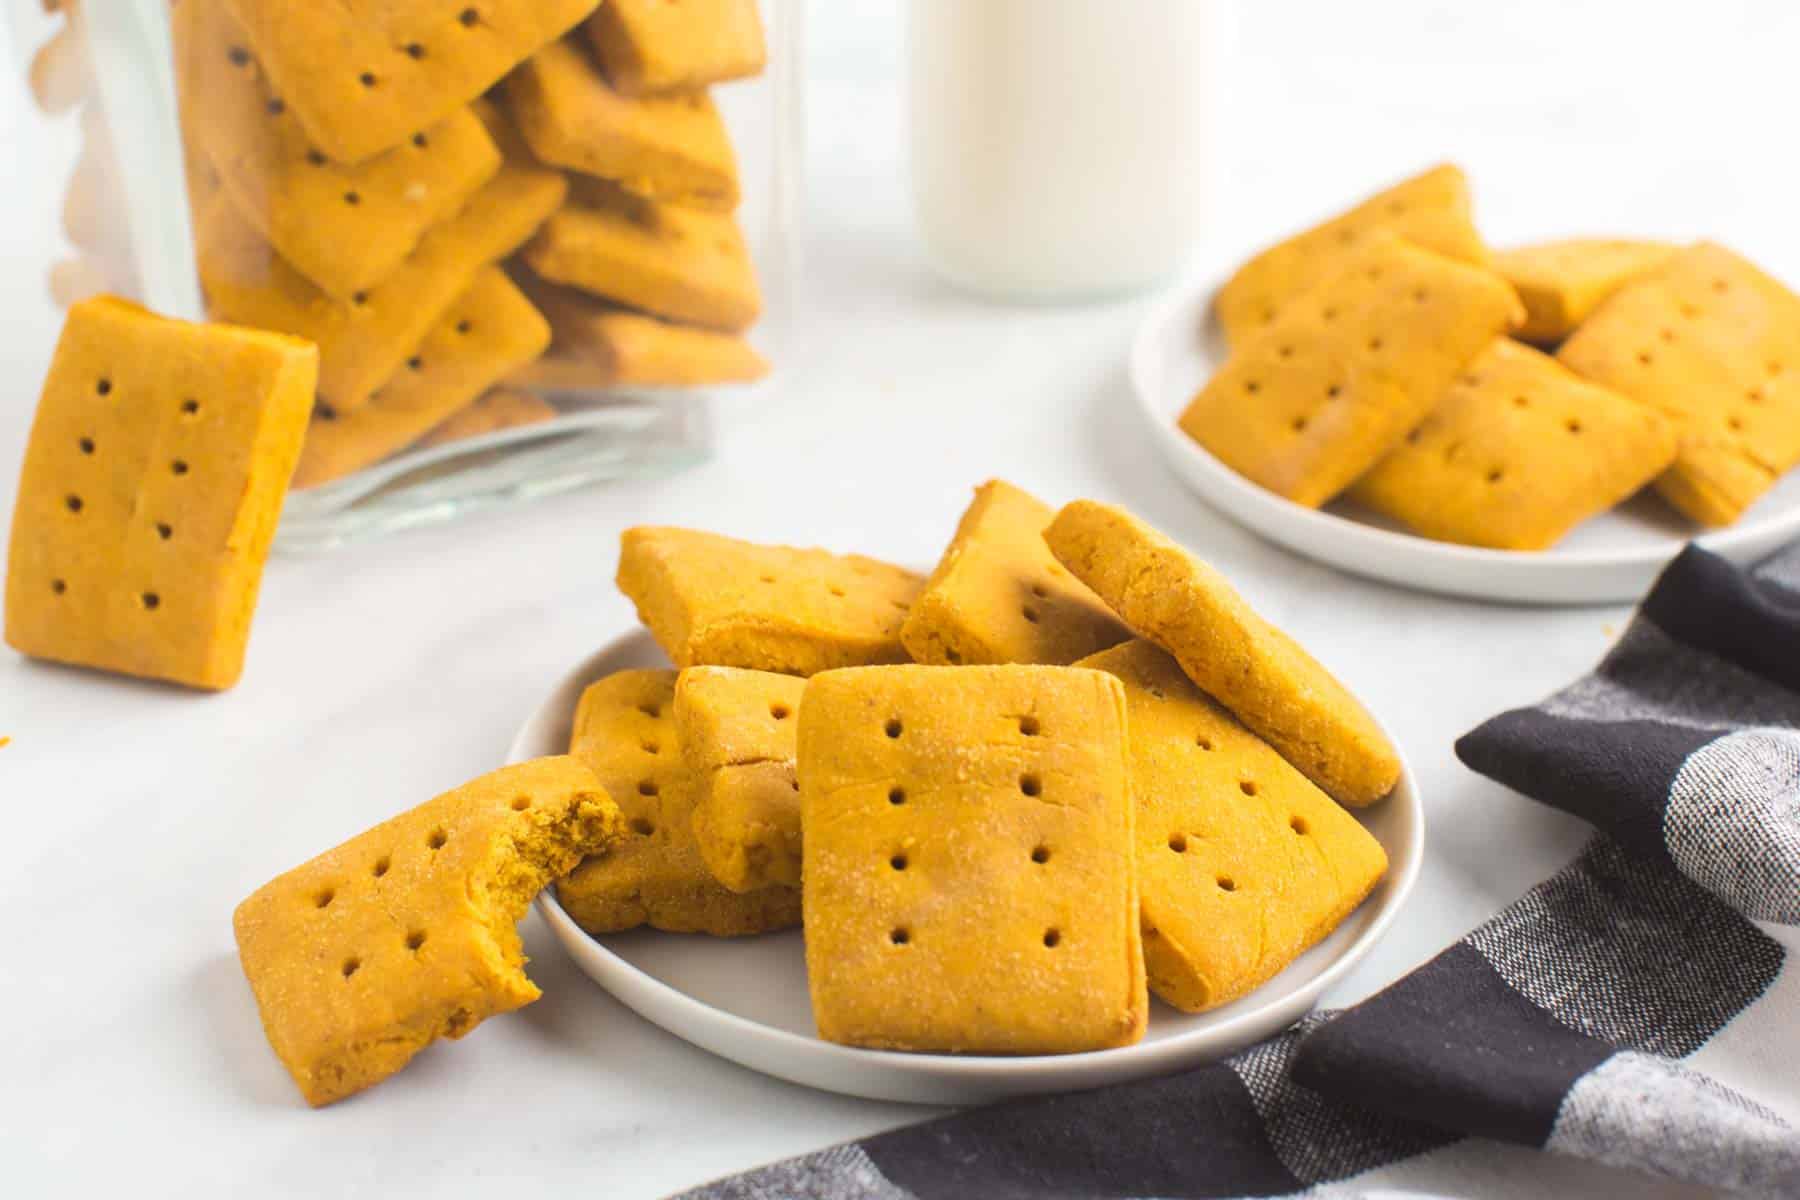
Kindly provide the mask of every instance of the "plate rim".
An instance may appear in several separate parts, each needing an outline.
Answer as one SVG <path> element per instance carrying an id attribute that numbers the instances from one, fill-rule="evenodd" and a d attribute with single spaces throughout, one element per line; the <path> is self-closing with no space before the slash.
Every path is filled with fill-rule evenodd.
<path id="1" fill-rule="evenodd" d="M 1056 1055 L 963 1055 L 885 1050 L 846 1046 L 774 1027 L 708 1003 L 647 972 L 580 928 L 547 886 L 535 901 L 562 948 L 591 980 L 642 1018 L 718 1057 L 807 1086 L 874 1098 L 904 1100 L 939 1085 L 975 1084 L 1004 1075 L 1006 1095 L 1053 1090 L 1054 1077 L 1119 1068 L 1134 1078 L 1214 1059 L 1256 1037 L 1270 1035 L 1316 1007 L 1319 996 L 1361 962 L 1386 935 L 1416 887 L 1424 861 L 1426 813 L 1418 780 L 1397 740 L 1402 769 L 1398 784 L 1383 804 L 1402 803 L 1409 809 L 1399 853 L 1390 853 L 1390 869 L 1382 884 L 1388 889 L 1365 928 L 1314 976 L 1292 991 L 1212 1025 L 1157 1040 L 1144 1039 L 1125 1047 Z M 632 629 L 608 638 L 559 677 L 528 714 L 508 747 L 508 765 L 538 756 L 533 737 L 558 700 L 599 678 L 604 663 L 630 652 L 636 643 L 655 644 L 644 629 Z M 796 1073 L 775 1072 L 696 1039 L 680 1022 L 661 1019 L 595 973 L 567 941 L 576 938 L 610 970 L 630 977 L 635 990 L 722 1035 L 757 1040 L 794 1067 Z M 837 1073 L 878 1070 L 903 1077 L 910 1086 L 888 1091 L 830 1086 L 802 1069 L 809 1061 L 820 1070 Z M 1278 1027 L 1265 1030 L 1270 1011 L 1287 1014 Z M 1018 1088 L 1020 1082 L 1048 1082 L 1051 1086 Z"/>
<path id="2" fill-rule="evenodd" d="M 1138 412 L 1175 475 L 1210 506 L 1259 536 L 1313 560 L 1409 588 L 1502 601 L 1526 600 L 1555 605 L 1620 602 L 1637 598 L 1652 576 L 1691 543 L 1728 557 L 1757 554 L 1800 534 L 1800 507 L 1671 540 L 1666 545 L 1574 551 L 1512 551 L 1437 541 L 1402 531 L 1386 529 L 1295 503 L 1249 482 L 1180 430 L 1161 406 L 1154 363 L 1160 356 L 1157 349 L 1186 316 L 1195 329 L 1212 329 L 1212 299 L 1230 274 L 1216 271 L 1190 277 L 1155 304 L 1138 325 L 1129 349 L 1128 373 Z M 1327 555 L 1294 543 L 1301 532 L 1322 540 L 1331 539 L 1368 554 L 1509 576 L 1518 588 L 1423 582 L 1403 571 L 1405 561 L 1383 570 L 1352 560 L 1353 549 Z M 1643 573 L 1643 581 L 1629 590 L 1596 584 L 1588 589 L 1596 598 L 1579 601 L 1530 589 L 1622 572 Z M 1181 463 L 1208 480 L 1205 488 L 1189 478 Z"/>

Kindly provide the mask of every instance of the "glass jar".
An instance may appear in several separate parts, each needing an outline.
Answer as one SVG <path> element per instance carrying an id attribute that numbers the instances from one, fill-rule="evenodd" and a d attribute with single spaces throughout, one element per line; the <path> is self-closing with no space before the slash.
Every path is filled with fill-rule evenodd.
<path id="1" fill-rule="evenodd" d="M 59 305 L 111 291 L 170 315 L 269 328 L 314 339 L 322 350 L 318 401 L 276 546 L 314 549 L 608 479 L 678 470 L 708 454 L 711 403 L 777 379 L 793 319 L 800 155 L 799 0 L 436 0 L 348 0 L 327 6 L 300 0 L 5 0 L 33 94 L 47 118 L 75 121 L 83 145 L 65 190 L 64 233 L 72 248 L 46 281 Z"/>

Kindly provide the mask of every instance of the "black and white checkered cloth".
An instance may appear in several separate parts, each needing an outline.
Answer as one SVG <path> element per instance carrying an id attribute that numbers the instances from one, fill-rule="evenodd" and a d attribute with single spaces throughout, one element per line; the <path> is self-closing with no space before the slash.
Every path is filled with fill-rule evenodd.
<path id="1" fill-rule="evenodd" d="M 1601 831 L 1576 860 L 1429 962 L 1354 1009 L 1319 1015 L 1225 1062 L 1157 1080 L 972 1110 L 752 1171 L 690 1192 L 690 1200 L 1005 1200 L 1030 1197 L 1127 1198 L 1490 1194 L 1505 1173 L 1483 1165 L 1508 1154 L 1496 1141 L 1746 1194 L 1800 1198 L 1800 1131 L 1755 1097 L 1800 1100 L 1800 974 L 1786 952 L 1800 949 L 1800 576 L 1800 549 L 1747 573 L 1691 548 L 1668 568 L 1622 639 L 1594 673 L 1537 706 L 1497 716 L 1460 740 L 1456 751 L 1475 770 L 1593 822 Z"/>

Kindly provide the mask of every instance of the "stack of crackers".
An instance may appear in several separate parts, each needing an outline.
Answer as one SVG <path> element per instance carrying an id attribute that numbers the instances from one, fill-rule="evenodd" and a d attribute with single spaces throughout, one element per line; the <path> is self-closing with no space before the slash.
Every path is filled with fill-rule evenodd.
<path id="1" fill-rule="evenodd" d="M 281 0 L 184 0 L 170 8 L 202 289 L 213 320 L 300 336 L 320 347 L 319 387 L 311 426 L 293 482 L 302 488 L 336 479 L 421 442 L 432 444 L 554 417 L 542 392 L 748 382 L 768 368 L 743 336 L 762 308 L 758 285 L 735 214 L 740 188 L 734 151 L 708 88 L 762 71 L 766 52 L 755 0 L 607 0 L 410 0 L 313 5 Z M 122 220 L 107 219 L 122 190 L 107 185 L 105 128 L 91 121 L 86 154 L 70 187 L 66 225 L 86 258 L 61 270 L 61 293 L 131 289 L 90 264 L 129 263 Z M 77 9 L 64 33 L 40 54 L 45 102 L 66 103 L 82 53 Z"/>
<path id="2" fill-rule="evenodd" d="M 635 528 L 624 533 L 618 582 L 675 668 L 623 671 L 592 684 L 578 702 L 570 754 L 591 766 L 625 814 L 626 836 L 557 882 L 560 904 L 597 936 L 636 927 L 732 937 L 801 925 L 820 1036 L 851 1045 L 950 1052 L 1061 1053 L 1128 1044 L 1144 1033 L 1147 986 L 1172 1006 L 1200 1012 L 1245 995 L 1329 932 L 1365 897 L 1386 870 L 1383 850 L 1347 810 L 1383 799 L 1400 774 L 1396 751 L 1362 707 L 1292 640 L 1258 616 L 1215 571 L 1124 511 L 1084 500 L 1056 512 L 1010 483 L 983 485 L 930 578 L 860 556 L 755 544 L 681 528 Z"/>
<path id="3" fill-rule="evenodd" d="M 1317 508 L 1341 496 L 1430 538 L 1515 551 L 1549 548 L 1577 525 L 1650 485 L 1680 514 L 1705 527 L 1731 524 L 1800 459 L 1800 297 L 1721 245 L 1585 239 L 1490 252 L 1473 224 L 1467 180 L 1454 166 L 1439 166 L 1251 259 L 1219 291 L 1213 312 L 1230 346 L 1230 358 L 1179 417 L 1182 431 L 1243 476 L 1296 503 Z"/>
<path id="4" fill-rule="evenodd" d="M 1383 800 L 1400 778 L 1400 756 L 1362 706 L 1296 643 L 1253 611 L 1217 572 L 1122 509 L 1082 500 L 1056 512 L 1013 485 L 983 484 L 929 578 L 877 560 L 660 526 L 625 531 L 617 581 L 675 667 L 618 671 L 591 684 L 577 702 L 568 756 L 509 768 L 428 803 L 269 883 L 237 910 L 239 948 L 272 1044 L 313 1103 L 333 1101 L 391 1074 L 424 1045 L 533 998 L 510 926 L 530 892 L 553 877 L 562 908 L 595 936 L 637 928 L 728 937 L 801 927 L 819 1035 L 840 1044 L 917 1051 L 1047 1055 L 1125 1046 L 1144 1035 L 1150 992 L 1186 1012 L 1211 1009 L 1251 992 L 1336 928 L 1386 873 L 1386 854 L 1350 811 Z"/>

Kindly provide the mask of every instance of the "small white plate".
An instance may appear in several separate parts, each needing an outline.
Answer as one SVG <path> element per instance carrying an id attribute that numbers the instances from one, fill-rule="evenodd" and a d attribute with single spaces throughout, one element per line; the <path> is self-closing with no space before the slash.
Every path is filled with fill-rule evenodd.
<path id="1" fill-rule="evenodd" d="M 638 1014 L 699 1047 L 763 1073 L 817 1088 L 869 1098 L 931 1104 L 967 1104 L 1026 1094 L 1076 1090 L 1166 1073 L 1217 1058 L 1280 1031 L 1312 1009 L 1320 994 L 1362 958 L 1387 928 L 1416 881 L 1422 855 L 1424 819 L 1415 779 L 1407 766 L 1393 796 L 1359 815 L 1390 856 L 1389 873 L 1371 896 L 1334 933 L 1249 997 L 1202 1015 L 1184 1014 L 1153 1000 L 1148 1033 L 1141 1043 L 1120 1049 L 1060 1056 L 1005 1057 L 916 1054 L 858 1049 L 821 1041 L 814 1032 L 799 930 L 736 940 L 640 931 L 594 938 L 578 927 L 547 889 L 537 903 L 559 941 L 588 975 Z M 670 665 L 646 633 L 635 632 L 613 640 L 566 676 L 518 732 L 508 762 L 567 752 L 575 706 L 586 685 L 619 669 Z"/>
<path id="2" fill-rule="evenodd" d="M 1641 495 L 1579 527 L 1552 550 L 1515 552 L 1468 547 L 1424 539 L 1345 502 L 1314 511 L 1283 499 L 1241 477 L 1180 431 L 1175 421 L 1187 402 L 1225 359 L 1224 341 L 1209 310 L 1216 285 L 1182 291 L 1156 309 L 1139 329 L 1131 351 L 1130 374 L 1142 418 L 1162 457 L 1188 488 L 1228 516 L 1275 543 L 1343 570 L 1413 588 L 1490 600 L 1550 604 L 1587 604 L 1636 601 L 1664 566 L 1690 539 L 1736 563 L 1754 561 L 1800 534 L 1800 472 L 1791 472 L 1730 528 L 1695 537 L 1696 530 L 1653 495 Z"/>

